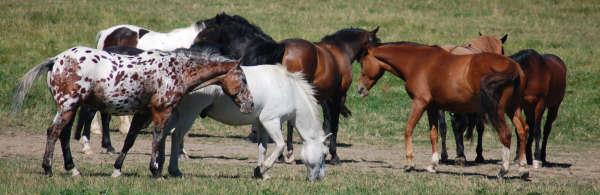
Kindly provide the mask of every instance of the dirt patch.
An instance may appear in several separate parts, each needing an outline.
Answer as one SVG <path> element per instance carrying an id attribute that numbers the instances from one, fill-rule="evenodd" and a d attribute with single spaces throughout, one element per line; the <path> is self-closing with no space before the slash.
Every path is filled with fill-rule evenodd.
<path id="1" fill-rule="evenodd" d="M 530 169 L 534 182 L 560 178 L 585 182 L 598 182 L 600 178 L 600 166 L 596 163 L 600 156 L 599 144 L 589 144 L 584 146 L 562 145 L 551 145 L 548 152 L 551 166 L 538 169 Z M 224 137 L 201 134 L 205 136 L 194 136 L 186 138 L 185 146 L 190 155 L 190 159 L 182 160 L 181 163 L 247 164 L 256 164 L 257 153 L 256 144 L 244 140 L 236 136 Z M 339 146 L 338 151 L 343 163 L 338 166 L 329 166 L 329 171 L 342 170 L 359 170 L 369 172 L 397 172 L 404 166 L 404 150 L 402 142 L 396 146 L 387 146 L 356 144 Z M 443 164 L 438 167 L 438 174 L 494 178 L 500 164 L 500 148 L 498 143 L 487 143 L 484 153 L 487 162 L 483 164 L 476 164 L 472 162 L 475 155 L 472 147 L 466 148 L 468 162 L 465 167 L 451 164 Z M 0 136 L 0 159 L 7 158 L 21 158 L 32 159 L 41 161 L 46 137 L 40 134 L 8 133 Z M 113 164 L 117 155 L 104 154 L 100 148 L 99 135 L 92 135 L 92 141 L 93 155 L 86 155 L 81 153 L 81 145 L 73 139 L 71 145 L 76 164 L 81 162 L 92 163 Z M 146 164 L 149 160 L 151 135 L 141 134 L 127 157 L 124 167 L 136 163 Z M 417 171 L 421 171 L 428 165 L 431 153 L 430 144 L 417 144 L 415 150 L 417 167 Z M 54 168 L 58 170 L 62 168 L 62 154 L 58 142 L 56 147 Z M 120 150 L 125 136 L 113 131 L 112 136 L 113 145 Z M 516 166 L 512 165 L 510 176 L 517 176 Z M 449 145 L 450 153 L 452 159 L 454 145 Z M 170 152 L 170 143 L 168 139 L 167 144 L 167 156 Z M 299 152 L 295 152 L 296 159 L 300 159 Z M 300 166 L 280 164 L 274 166 Z M 295 148 L 301 148 L 297 144 Z"/>

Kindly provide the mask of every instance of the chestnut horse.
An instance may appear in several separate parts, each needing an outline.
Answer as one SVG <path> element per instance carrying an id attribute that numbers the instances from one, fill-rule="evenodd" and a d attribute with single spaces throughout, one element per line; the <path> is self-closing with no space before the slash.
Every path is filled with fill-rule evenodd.
<path id="1" fill-rule="evenodd" d="M 219 50 L 224 55 L 241 61 L 240 65 L 265 64 L 272 64 L 281 63 L 291 72 L 302 72 L 311 83 L 315 86 L 317 99 L 323 108 L 324 116 L 324 128 L 327 133 L 333 133 L 329 138 L 329 152 L 331 156 L 330 164 L 339 164 L 340 162 L 337 152 L 337 135 L 339 123 L 339 115 L 348 116 L 352 113 L 345 105 L 346 93 L 352 81 L 352 64 L 368 45 L 379 41 L 375 35 L 378 29 L 371 31 L 356 28 L 342 29 L 331 35 L 323 37 L 320 42 L 314 43 L 301 39 L 288 39 L 280 42 L 276 42 L 259 28 L 240 16 L 222 13 L 212 18 L 204 21 L 205 29 L 197 35 L 193 48 L 203 48 L 207 47 Z M 292 126 L 288 122 L 287 156 L 291 155 L 293 147 L 292 142 Z"/>
<path id="2" fill-rule="evenodd" d="M 476 154 L 475 162 L 480 163 L 484 162 L 482 144 L 484 125 L 483 116 L 476 113 L 453 113 L 451 118 L 453 131 L 456 145 L 456 162 L 461 165 L 465 165 L 466 159 L 464 152 L 463 134 L 466 132 L 468 133 L 464 136 L 468 139 L 472 139 L 473 129 L 476 128 L 478 133 L 477 142 Z M 451 53 L 457 55 L 463 55 L 480 53 L 485 52 L 494 53 L 504 55 L 504 50 L 503 45 L 509 36 L 506 34 L 500 38 L 488 35 L 482 35 L 479 31 L 479 36 L 470 40 L 465 44 L 459 46 L 453 45 L 443 45 L 442 48 Z M 441 155 L 441 161 L 444 162 L 448 160 L 448 157 L 446 143 L 446 134 L 447 130 L 445 120 L 445 116 L 442 110 L 440 113 L 439 129 L 441 137 L 442 150 Z"/>
<path id="3" fill-rule="evenodd" d="M 526 155 L 528 163 L 532 163 L 534 168 L 540 167 L 540 164 L 546 162 L 546 150 L 548 138 L 552 128 L 552 124 L 556 119 L 560 105 L 564 97 L 566 85 L 566 66 L 562 59 L 555 55 L 551 54 L 540 54 L 536 51 L 532 49 L 526 49 L 509 56 L 520 64 L 526 75 L 527 79 L 526 86 L 523 92 L 522 106 L 526 116 L 527 123 L 530 129 L 526 149 Z M 540 138 L 542 134 L 541 127 L 542 116 L 546 109 L 548 109 L 543 135 L 543 139 L 541 147 L 539 145 Z M 535 158 L 532 162 L 531 146 L 535 139 L 535 151 L 534 156 Z"/>
<path id="4" fill-rule="evenodd" d="M 412 136 L 414 127 L 425 110 L 427 111 L 430 129 L 430 139 L 432 146 L 432 158 L 431 165 L 427 167 L 427 171 L 434 172 L 440 158 L 437 149 L 439 110 L 445 110 L 456 113 L 485 113 L 496 130 L 503 146 L 502 151 L 502 165 L 497 177 L 502 178 L 508 173 L 511 141 L 511 134 L 504 118 L 504 114 L 508 115 L 517 129 L 518 141 L 523 144 L 525 143 L 526 130 L 520 118 L 520 93 L 525 83 L 524 73 L 516 62 L 504 56 L 491 53 L 485 53 L 469 55 L 454 55 L 437 46 L 430 46 L 407 42 L 395 42 L 369 47 L 366 53 L 360 58 L 361 66 L 361 74 L 358 86 L 358 91 L 362 97 L 367 96 L 369 91 L 386 70 L 406 81 L 405 88 L 412 100 L 412 110 L 407 123 L 405 134 L 405 144 L 407 164 L 406 171 L 414 170 Z M 524 160 L 525 156 L 523 151 L 518 154 L 522 177 L 529 177 Z"/>
<path id="5" fill-rule="evenodd" d="M 121 169 L 117 165 L 122 162 L 132 144 L 131 139 L 135 139 L 138 130 L 148 125 L 152 120 L 154 127 L 150 170 L 154 177 L 160 177 L 164 158 L 165 136 L 167 132 L 164 128 L 174 109 L 185 94 L 202 83 L 211 81 L 216 78 L 226 77 L 230 81 L 220 83 L 226 94 L 235 99 L 235 103 L 240 107 L 240 111 L 246 113 L 251 112 L 253 108 L 252 97 L 246 85 L 245 77 L 237 61 L 231 60 L 215 55 L 180 49 L 170 52 L 164 52 L 156 50 L 144 52 L 134 56 L 113 54 L 100 50 L 81 46 L 69 49 L 52 58 L 36 66 L 23 76 L 16 92 L 12 111 L 17 111 L 22 103 L 26 94 L 36 79 L 43 74 L 48 74 L 47 84 L 57 105 L 57 112 L 52 124 L 47 131 L 47 141 L 42 166 L 46 175 L 52 175 L 52 162 L 56 140 L 60 137 L 61 146 L 63 153 L 65 169 L 71 172 L 73 176 L 77 176 L 81 173 L 76 169 L 70 152 L 69 137 L 71 128 L 78 106 L 90 106 L 104 113 L 120 115 L 134 114 L 133 124 L 129 131 L 121 154 L 115 163 L 115 169 Z"/>

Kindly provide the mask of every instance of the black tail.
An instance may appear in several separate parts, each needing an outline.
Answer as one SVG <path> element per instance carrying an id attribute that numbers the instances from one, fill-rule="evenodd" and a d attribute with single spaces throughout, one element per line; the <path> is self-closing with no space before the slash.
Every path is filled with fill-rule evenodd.
<path id="1" fill-rule="evenodd" d="M 503 74 L 495 73 L 497 74 L 485 75 L 481 80 L 480 94 L 481 104 L 484 112 L 487 116 L 489 120 L 492 124 L 496 125 L 500 123 L 500 118 L 505 116 L 498 116 L 497 110 L 499 102 L 499 96 L 500 90 L 507 85 L 511 85 L 511 84 L 515 87 L 514 91 L 517 92 L 519 87 L 519 78 L 518 74 Z"/>
<path id="2" fill-rule="evenodd" d="M 240 61 L 240 65 L 245 66 L 259 65 L 266 64 L 278 64 L 282 63 L 283 55 L 284 55 L 285 47 L 283 44 L 279 43 L 263 42 L 265 43 L 259 43 L 254 46 L 250 46 L 250 48 L 246 49 L 247 52 L 242 56 Z"/>

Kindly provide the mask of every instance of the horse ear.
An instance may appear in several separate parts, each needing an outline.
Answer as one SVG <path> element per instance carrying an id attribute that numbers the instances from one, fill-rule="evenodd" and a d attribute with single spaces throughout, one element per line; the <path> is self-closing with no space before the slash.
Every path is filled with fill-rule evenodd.
<path id="1" fill-rule="evenodd" d="M 508 37 L 508 34 L 506 34 L 500 39 L 503 44 L 505 43 Z"/>
<path id="2" fill-rule="evenodd" d="M 379 26 L 378 26 L 373 30 L 372 29 L 371 34 L 375 35 L 378 31 L 379 30 Z"/>
<path id="3" fill-rule="evenodd" d="M 482 36 L 482 33 L 480 32 L 478 32 L 479 36 Z"/>

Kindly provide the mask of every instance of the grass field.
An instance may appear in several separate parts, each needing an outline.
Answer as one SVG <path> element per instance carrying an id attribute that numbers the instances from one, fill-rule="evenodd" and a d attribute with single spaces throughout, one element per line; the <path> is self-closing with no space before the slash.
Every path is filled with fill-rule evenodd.
<path id="1" fill-rule="evenodd" d="M 600 72 L 600 60 L 597 56 L 600 49 L 600 3 L 593 1 L 468 1 L 464 0 L 440 1 L 352 1 L 214 1 L 206 2 L 194 0 L 154 1 L 65 1 L 4 0 L 0 2 L 0 83 L 0 122 L 3 127 L 0 136 L 42 135 L 54 114 L 55 107 L 44 81 L 38 81 L 26 100 L 24 108 L 15 118 L 8 115 L 12 93 L 18 79 L 29 69 L 41 61 L 75 45 L 95 46 L 96 31 L 113 25 L 125 23 L 140 25 L 160 32 L 188 25 L 198 20 L 211 17 L 222 11 L 241 15 L 258 25 L 275 39 L 300 38 L 316 41 L 325 35 L 350 26 L 365 28 L 381 27 L 378 35 L 384 42 L 405 40 L 433 44 L 460 44 L 481 32 L 485 34 L 510 34 L 505 49 L 507 55 L 526 48 L 533 48 L 543 53 L 552 53 L 562 57 L 568 66 L 568 80 L 567 93 L 550 139 L 553 146 L 589 145 L 600 138 Z M 106 192 L 115 193 L 164 193 L 172 191 L 194 193 L 217 193 L 232 192 L 273 194 L 286 193 L 400 193 L 519 193 L 523 192 L 598 193 L 598 179 L 569 181 L 571 180 L 551 179 L 536 183 L 511 182 L 502 183 L 482 177 L 440 176 L 430 174 L 360 170 L 355 172 L 352 168 L 331 168 L 326 182 L 311 184 L 304 181 L 302 168 L 291 173 L 280 170 L 274 172 L 287 175 L 283 178 L 262 182 L 247 177 L 250 165 L 242 166 L 211 164 L 200 166 L 183 164 L 201 177 L 190 176 L 183 180 L 173 179 L 158 181 L 149 180 L 146 159 L 131 165 L 141 177 L 130 177 L 114 180 L 105 175 L 72 179 L 59 174 L 51 179 L 39 175 L 42 152 L 30 155 L 0 156 L 0 193 L 58 193 L 73 194 Z M 403 131 L 410 107 L 410 101 L 404 90 L 402 80 L 387 74 L 365 99 L 358 98 L 354 85 L 349 93 L 348 104 L 355 116 L 341 121 L 340 139 L 342 143 L 376 146 L 392 146 L 403 145 Z M 224 137 L 245 135 L 247 131 L 218 124 L 209 120 L 201 120 L 207 129 L 192 132 Z M 421 120 L 414 136 L 418 146 L 429 146 L 425 120 Z M 87 163 L 79 160 L 78 165 L 94 172 L 109 172 L 110 166 L 105 164 Z M 496 136 L 488 131 L 485 138 L 489 146 L 497 146 Z M 58 173 L 62 166 L 62 158 L 56 157 L 54 168 Z M 214 177 L 218 175 L 240 175 L 243 177 Z M 360 67 L 355 63 L 355 82 Z M 404 156 L 403 148 L 392 155 Z"/>

